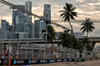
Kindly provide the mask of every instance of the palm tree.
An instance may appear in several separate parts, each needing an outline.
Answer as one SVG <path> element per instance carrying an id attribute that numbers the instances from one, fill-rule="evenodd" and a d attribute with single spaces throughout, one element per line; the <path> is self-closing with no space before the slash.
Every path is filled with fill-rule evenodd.
<path id="1" fill-rule="evenodd" d="M 75 17 L 77 17 L 77 12 L 75 12 L 73 11 L 77 8 L 75 7 L 73 7 L 73 5 L 69 3 L 66 3 L 64 7 L 63 8 L 64 10 L 59 11 L 63 13 L 60 15 L 64 21 L 68 21 L 70 25 L 71 29 L 71 32 L 73 35 L 74 31 L 73 33 L 73 28 L 71 22 L 70 23 L 71 19 L 74 20 L 75 20 Z"/>
<path id="2" fill-rule="evenodd" d="M 71 35 L 69 32 L 69 30 L 65 30 L 62 34 L 61 32 L 59 39 L 61 40 L 59 44 L 58 45 L 58 46 L 62 45 L 63 47 L 72 48 L 72 45 L 74 49 L 80 49 L 81 44 L 79 42 L 75 37 L 76 36 Z"/>
<path id="3" fill-rule="evenodd" d="M 84 48 L 86 48 L 87 51 L 92 51 L 93 50 L 93 46 L 89 40 L 88 38 L 83 38 L 81 42 L 81 44 L 82 44 Z"/>
<path id="4" fill-rule="evenodd" d="M 55 31 L 52 26 L 48 25 L 47 28 L 47 34 L 48 32 L 47 36 L 47 40 L 48 42 L 52 42 L 55 38 L 56 33 L 55 32 Z M 42 32 L 44 40 L 46 39 L 46 30 L 42 30 Z"/>
<path id="5" fill-rule="evenodd" d="M 83 38 L 81 42 L 83 45 L 83 46 L 87 46 L 87 42 L 89 45 L 90 42 L 88 38 Z"/>
<path id="6" fill-rule="evenodd" d="M 73 43 L 71 39 L 71 33 L 70 35 L 68 30 L 65 30 L 62 34 L 61 32 L 59 39 L 61 40 L 59 44 L 58 45 L 58 46 L 62 45 L 64 47 L 71 48 Z"/>
<path id="7" fill-rule="evenodd" d="M 85 32 L 87 32 L 87 36 L 88 38 L 88 33 L 91 32 L 93 32 L 94 28 L 95 29 L 93 21 L 92 22 L 90 18 L 86 18 L 85 22 L 84 20 L 82 24 L 81 23 L 82 26 L 80 30 L 82 30 L 83 34 Z"/>
<path id="8" fill-rule="evenodd" d="M 81 46 L 77 39 L 76 40 L 75 36 L 70 34 L 68 30 L 65 30 L 62 34 L 61 32 L 59 39 L 61 40 L 59 44 L 58 45 L 58 46 L 62 45 L 63 47 L 72 48 L 73 47 L 75 49 L 80 49 L 80 45 Z M 71 54 L 70 58 L 73 54 L 73 51 L 70 52 Z"/>
<path id="9" fill-rule="evenodd" d="M 76 36 L 71 35 L 71 39 L 73 43 L 73 47 L 74 49 L 78 49 L 79 50 L 81 45 L 80 45 L 79 41 L 74 37 Z"/>

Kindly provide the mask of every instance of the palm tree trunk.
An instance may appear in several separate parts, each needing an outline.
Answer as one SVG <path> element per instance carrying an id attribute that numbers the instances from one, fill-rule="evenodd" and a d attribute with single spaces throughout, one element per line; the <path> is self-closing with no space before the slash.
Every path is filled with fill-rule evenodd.
<path id="1" fill-rule="evenodd" d="M 74 35 L 73 27 L 70 21 L 69 22 L 71 29 L 71 34 Z"/>
<path id="2" fill-rule="evenodd" d="M 87 32 L 87 39 L 88 37 L 88 30 Z"/>
<path id="3" fill-rule="evenodd" d="M 88 38 L 88 29 L 87 31 L 87 40 Z M 87 44 L 88 46 L 88 41 Z"/>
<path id="4" fill-rule="evenodd" d="M 69 19 L 69 23 L 71 28 L 71 33 L 74 37 L 73 27 Z M 71 52 L 71 57 L 69 58 L 73 58 L 73 52 L 72 50 Z M 72 49 L 73 50 L 73 46 L 71 47 Z"/>

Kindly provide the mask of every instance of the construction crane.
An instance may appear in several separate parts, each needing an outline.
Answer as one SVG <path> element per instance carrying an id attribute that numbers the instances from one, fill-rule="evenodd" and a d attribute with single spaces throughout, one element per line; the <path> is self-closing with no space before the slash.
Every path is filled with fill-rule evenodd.
<path id="1" fill-rule="evenodd" d="M 61 25 L 54 22 L 51 21 L 53 20 L 46 20 L 46 19 L 35 14 L 29 11 L 23 9 L 15 5 L 4 0 L 0 0 L 0 3 L 2 3 L 8 6 L 10 6 L 10 8 L 17 9 L 27 14 L 35 17 L 46 22 L 56 25 L 63 28 L 64 29 L 70 30 L 70 29 L 66 27 Z"/>

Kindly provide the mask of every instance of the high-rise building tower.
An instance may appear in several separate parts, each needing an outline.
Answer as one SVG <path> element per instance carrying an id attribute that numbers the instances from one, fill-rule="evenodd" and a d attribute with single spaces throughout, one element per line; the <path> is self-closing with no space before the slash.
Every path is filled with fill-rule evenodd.
<path id="1" fill-rule="evenodd" d="M 27 1 L 25 4 L 25 10 L 32 12 L 32 2 L 31 1 Z M 27 22 L 32 23 L 32 16 L 31 15 L 27 15 Z"/>
<path id="2" fill-rule="evenodd" d="M 32 9 L 32 2 L 31 1 L 27 1 L 25 4 L 25 10 L 30 11 L 31 13 Z"/>
<path id="3" fill-rule="evenodd" d="M 46 26 L 45 22 L 43 21 L 41 21 L 40 24 L 40 38 L 44 38 L 43 37 L 44 34 L 42 34 L 42 30 L 45 30 Z"/>
<path id="4" fill-rule="evenodd" d="M 15 26 L 16 22 L 16 16 L 20 15 L 24 15 L 25 13 L 19 10 L 13 9 L 12 14 L 12 24 L 14 27 L 14 32 L 16 28 Z M 23 5 L 16 5 L 19 7 L 23 9 L 25 9 L 25 6 Z"/>
<path id="5" fill-rule="evenodd" d="M 19 32 L 19 39 L 22 39 L 29 38 L 29 33 L 27 32 Z"/>
<path id="6" fill-rule="evenodd" d="M 9 23 L 5 20 L 1 20 L 1 39 L 7 39 L 8 37 L 9 27 Z"/>
<path id="7" fill-rule="evenodd" d="M 40 36 L 40 20 L 35 20 L 34 27 L 35 27 L 34 32 L 34 38 L 39 38 Z"/>
<path id="8" fill-rule="evenodd" d="M 43 17 L 48 20 L 51 20 L 51 8 L 50 4 L 45 4 L 44 7 Z"/>
<path id="9" fill-rule="evenodd" d="M 43 38 L 42 30 L 45 30 L 46 26 L 45 22 L 44 21 L 36 20 L 35 21 L 35 25 L 34 23 L 35 28 L 34 33 L 34 38 Z M 51 6 L 49 4 L 45 4 L 44 7 L 43 16 L 42 17 L 48 20 L 51 20 Z"/>
<path id="10" fill-rule="evenodd" d="M 15 32 L 24 32 L 24 25 L 26 22 L 26 16 L 21 15 L 17 15 L 19 16 L 16 16 L 16 21 L 15 28 Z"/>
<path id="11" fill-rule="evenodd" d="M 32 25 L 32 36 L 31 34 L 32 38 L 34 38 L 34 31 L 35 27 L 33 22 Z"/>
<path id="12" fill-rule="evenodd" d="M 28 24 L 25 24 L 28 26 L 29 24 L 30 29 L 29 34 L 30 34 L 30 38 L 32 38 L 32 16 L 28 14 L 26 16 L 26 21 Z M 32 12 L 32 2 L 31 1 L 27 1 L 25 4 L 25 10 L 30 11 L 28 12 Z"/>
<path id="13" fill-rule="evenodd" d="M 45 4 L 44 7 L 43 18 L 48 19 L 46 20 L 51 20 L 51 8 L 50 4 Z M 43 38 L 42 30 L 46 30 L 45 27 L 46 29 L 46 25 L 44 21 L 40 21 L 40 26 L 39 30 L 40 28 L 39 34 L 39 38 Z"/>

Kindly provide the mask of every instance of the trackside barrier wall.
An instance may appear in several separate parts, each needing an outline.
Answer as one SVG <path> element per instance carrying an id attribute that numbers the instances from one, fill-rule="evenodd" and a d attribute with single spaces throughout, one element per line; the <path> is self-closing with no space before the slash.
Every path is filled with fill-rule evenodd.
<path id="1" fill-rule="evenodd" d="M 94 60 L 97 59 L 95 60 L 99 59 L 100 59 L 100 58 L 87 58 L 89 59 L 85 58 L 81 59 L 75 58 L 71 59 L 73 58 L 64 58 L 66 59 L 62 58 L 64 59 L 12 59 L 10 63 L 9 61 L 9 64 L 14 65 L 24 65 L 37 64 L 44 64 L 49 63 L 62 62 L 82 62 L 88 60 Z M 4 59 L 0 59 L 0 65 L 4 65 L 5 60 Z"/>

